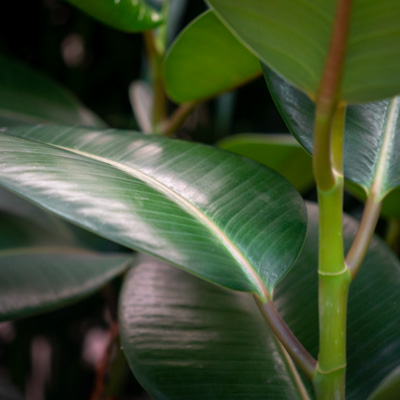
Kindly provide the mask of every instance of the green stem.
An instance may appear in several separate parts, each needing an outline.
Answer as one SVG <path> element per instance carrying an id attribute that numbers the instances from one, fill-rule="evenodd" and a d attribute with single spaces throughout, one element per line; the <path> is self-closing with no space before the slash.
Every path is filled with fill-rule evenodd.
<path id="1" fill-rule="evenodd" d="M 154 35 L 154 31 L 145 31 L 143 34 L 148 58 L 150 66 L 153 90 L 152 124 L 153 133 L 160 133 L 161 125 L 167 118 L 167 100 L 164 89 L 162 77 L 162 68 L 163 54 L 158 51 L 156 44 L 156 39 Z"/>
<path id="2" fill-rule="evenodd" d="M 316 113 L 314 129 L 314 144 L 313 167 L 318 191 L 319 213 L 319 317 L 320 343 L 317 369 L 313 379 L 314 388 L 318 399 L 329 400 L 343 400 L 345 396 L 347 298 L 351 278 L 350 273 L 344 261 L 342 216 L 343 204 L 343 176 L 342 172 L 343 152 L 344 119 L 345 111 L 344 106 L 340 104 L 340 87 L 350 22 L 351 0 L 338 0 L 331 40 L 316 101 Z"/>
<path id="3" fill-rule="evenodd" d="M 195 102 L 188 102 L 190 103 L 185 103 L 179 106 L 175 111 L 170 117 L 170 118 L 162 123 L 161 131 L 164 136 L 170 136 L 176 133 L 177 131 L 182 125 L 193 111 L 197 103 Z"/>
<path id="4" fill-rule="evenodd" d="M 376 196 L 372 195 L 367 200 L 364 209 L 360 225 L 355 238 L 349 251 L 346 257 L 346 263 L 351 273 L 352 279 L 354 279 L 360 268 L 372 237 L 379 218 L 382 205 L 382 202 L 377 200 Z"/>
<path id="5" fill-rule="evenodd" d="M 254 296 L 256 302 L 264 318 L 275 335 L 276 337 L 292 358 L 302 371 L 303 371 L 311 380 L 315 372 L 316 366 L 316 361 L 299 341 L 282 318 L 272 301 L 269 300 L 265 303 L 261 302 L 258 297 Z"/>

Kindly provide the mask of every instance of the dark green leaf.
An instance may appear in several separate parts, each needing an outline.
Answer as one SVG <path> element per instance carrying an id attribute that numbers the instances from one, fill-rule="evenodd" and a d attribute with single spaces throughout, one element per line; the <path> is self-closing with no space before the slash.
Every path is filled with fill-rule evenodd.
<path id="1" fill-rule="evenodd" d="M 95 253 L 76 246 L 72 247 L 64 243 L 64 238 L 59 236 L 57 231 L 52 231 L 28 219 L 0 211 L 0 320 L 6 320 L 39 313 L 57 308 L 87 296 L 124 270 L 130 258 L 128 254 Z"/>
<path id="2" fill-rule="evenodd" d="M 128 32 L 139 32 L 144 30 L 153 29 L 160 25 L 163 21 L 161 15 L 144 0 L 67 0 L 67 1 L 98 20 L 116 29 Z"/>
<path id="3" fill-rule="evenodd" d="M 69 220 L 120 244 L 153 254 L 208 280 L 235 289 L 254 292 L 263 297 L 275 287 L 292 266 L 303 244 L 306 222 L 304 205 L 300 196 L 289 183 L 269 169 L 231 154 L 207 146 L 130 132 L 106 131 L 60 127 L 8 128 L 0 137 L 1 160 L 0 179 L 2 185 Z"/>
<path id="4" fill-rule="evenodd" d="M 231 292 L 211 285 L 149 257 L 144 257 L 136 268 L 132 269 L 125 281 L 120 301 L 120 319 L 123 350 L 136 377 L 154 399 L 184 399 L 200 400 L 250 399 L 291 400 L 308 398 L 300 396 L 301 382 L 288 359 L 268 329 L 252 297 L 247 294 Z"/>
<path id="5" fill-rule="evenodd" d="M 400 343 L 399 339 L 400 323 L 400 310 L 398 296 L 400 289 L 400 262 L 382 240 L 374 236 L 360 271 L 350 289 L 348 317 L 348 333 L 347 344 L 348 354 L 347 385 L 347 399 L 352 400 L 365 399 L 386 375 L 398 366 L 400 357 Z M 275 301 L 283 316 L 299 339 L 316 358 L 318 351 L 318 298 L 317 294 L 318 224 L 318 211 L 316 206 L 308 207 L 309 220 L 307 238 L 302 252 L 297 263 L 282 283 L 275 290 Z M 346 215 L 344 222 L 345 248 L 348 249 L 358 229 L 358 223 Z"/>
<path id="6" fill-rule="evenodd" d="M 218 19 L 213 12 L 208 11 L 197 18 L 178 36 L 168 54 L 165 62 L 164 75 L 167 93 L 175 101 L 179 103 L 199 100 L 215 96 L 221 93 L 232 89 L 252 79 L 261 74 L 261 68 L 258 59 L 254 56 L 234 37 Z"/>
<path id="7" fill-rule="evenodd" d="M 363 188 L 368 197 L 373 190 L 381 200 L 391 191 L 400 186 L 400 162 L 397 156 L 400 151 L 400 97 L 394 99 L 348 107 L 346 117 L 344 148 L 344 172 L 345 178 Z M 264 69 L 266 80 L 271 93 L 288 127 L 298 140 L 308 151 L 312 153 L 312 142 L 315 107 L 312 101 L 282 78 L 268 70 Z"/>
<path id="8" fill-rule="evenodd" d="M 277 1 L 255 0 L 207 0 L 224 23 L 264 62 L 314 99 L 318 90 L 329 45 L 337 1 L 333 0 L 285 0 Z M 400 30 L 398 22 L 400 18 L 400 3 L 396 0 L 366 0 L 354 2 L 351 13 L 351 24 L 340 92 L 343 100 L 352 103 L 366 102 L 387 98 L 400 93 L 400 75 L 397 68 L 400 63 Z"/>
<path id="9" fill-rule="evenodd" d="M 262 164 L 274 170 L 287 179 L 298 191 L 303 192 L 311 188 L 314 182 L 312 167 L 312 159 L 300 146 L 296 140 L 290 135 L 283 134 L 279 135 L 243 134 L 239 135 L 229 136 L 217 143 L 218 147 L 236 154 L 249 158 Z"/>
<path id="10" fill-rule="evenodd" d="M 70 93 L 66 90 L 39 73 L 17 62 L 0 55 L 0 126 L 5 126 L 26 124 L 49 123 L 64 123 L 88 126 L 104 126 L 103 122 L 88 110 Z"/>
<path id="11" fill-rule="evenodd" d="M 400 397 L 400 367 L 398 367 L 393 371 L 381 382 L 379 386 L 372 394 L 367 400 L 398 400 Z"/>

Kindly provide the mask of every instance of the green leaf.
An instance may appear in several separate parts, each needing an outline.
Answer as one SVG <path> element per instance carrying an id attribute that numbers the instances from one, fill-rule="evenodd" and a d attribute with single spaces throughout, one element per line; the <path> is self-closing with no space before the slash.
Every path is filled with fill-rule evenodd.
<path id="1" fill-rule="evenodd" d="M 216 287 L 149 257 L 143 257 L 140 262 L 126 277 L 120 300 L 119 316 L 123 349 L 130 365 L 136 377 L 154 399 L 208 399 L 269 399 L 273 400 L 304 399 L 299 390 L 304 391 L 300 379 L 282 349 L 269 331 L 251 295 L 229 291 Z"/>
<path id="2" fill-rule="evenodd" d="M 88 126 L 105 126 L 102 121 L 88 110 L 70 93 L 65 89 L 41 74 L 15 61 L 0 55 L 0 125 L 5 126 L 26 124 L 49 123 L 64 123 Z"/>
<path id="3" fill-rule="evenodd" d="M 124 351 L 135 375 L 155 399 L 205 398 L 210 399 L 241 398 L 254 399 L 287 399 L 298 398 L 293 377 L 283 356 L 250 296 L 231 292 L 211 286 L 153 260 L 143 259 L 141 263 L 130 271 L 125 282 L 120 301 L 121 333 Z M 374 237 L 362 267 L 350 290 L 348 321 L 348 339 L 347 400 L 365 399 L 387 374 L 397 367 L 400 356 L 400 344 L 398 333 L 400 329 L 400 310 L 398 306 L 398 295 L 400 288 L 400 262 L 380 238 Z M 318 278 L 317 274 L 318 252 L 318 210 L 316 205 L 309 204 L 308 208 L 309 220 L 306 243 L 296 265 L 277 287 L 274 298 L 280 312 L 296 335 L 316 358 L 318 351 Z M 344 221 L 345 244 L 348 249 L 358 229 L 358 222 L 346 215 Z"/>
<path id="4" fill-rule="evenodd" d="M 400 357 L 400 343 L 399 339 L 400 323 L 400 309 L 398 305 L 398 294 L 400 290 L 400 265 L 397 258 L 380 238 L 374 237 L 357 278 L 351 285 L 349 298 L 347 347 L 348 351 L 347 374 L 347 399 L 352 400 L 365 399 L 386 375 L 398 366 Z M 308 207 L 309 219 L 307 237 L 303 250 L 295 266 L 276 289 L 274 298 L 280 312 L 298 338 L 315 357 L 318 352 L 318 280 L 317 276 L 318 244 L 318 208 L 313 205 Z M 358 223 L 348 215 L 344 217 L 344 233 L 346 250 L 348 250 L 358 229 Z"/>
<path id="5" fill-rule="evenodd" d="M 390 373 L 380 384 L 376 390 L 372 393 L 368 400 L 398 400 L 400 396 L 400 367 L 398 367 Z"/>
<path id="6" fill-rule="evenodd" d="M 346 115 L 344 146 L 344 172 L 345 178 L 361 187 L 369 197 L 373 189 L 381 200 L 390 192 L 396 188 L 400 187 L 400 162 L 397 156 L 400 151 L 400 96 L 394 99 L 348 107 Z M 266 69 L 264 71 L 269 89 L 285 122 L 290 130 L 307 151 L 312 152 L 312 143 L 315 108 L 314 103 L 303 94 L 279 76 Z"/>
<path id="7" fill-rule="evenodd" d="M 129 254 L 95 253 L 76 246 L 74 247 L 64 243 L 64 238 L 58 236 L 58 231 L 52 231 L 28 219 L 4 212 L 0 212 L 0 321 L 17 318 L 55 309 L 83 298 L 98 289 L 125 269 L 130 258 Z"/>
<path id="8" fill-rule="evenodd" d="M 67 0 L 67 1 L 101 22 L 116 29 L 128 32 L 139 32 L 145 30 L 153 29 L 162 24 L 163 20 L 162 16 L 144 0 Z"/>
<path id="9" fill-rule="evenodd" d="M 261 60 L 311 97 L 316 98 L 329 45 L 337 1 L 333 0 L 290 0 L 277 1 L 255 0 L 207 0 L 216 13 L 232 32 L 258 56 Z M 397 0 L 365 1 L 353 1 L 351 16 L 351 24 L 340 92 L 343 100 L 350 103 L 366 102 L 388 98 L 400 93 L 400 75 L 397 68 L 400 63 L 400 30 L 398 22 L 400 18 L 400 4 Z"/>
<path id="10" fill-rule="evenodd" d="M 296 140 L 290 135 L 283 134 L 275 135 L 267 134 L 263 135 L 259 134 L 240 134 L 226 137 L 217 143 L 218 147 L 236 154 L 249 158 L 262 164 L 274 170 L 284 177 L 299 191 L 303 192 L 311 188 L 314 182 L 312 167 L 312 159 L 300 146 Z"/>
<path id="11" fill-rule="evenodd" d="M 0 183 L 7 188 L 78 225 L 125 246 L 155 255 L 210 281 L 234 289 L 255 292 L 262 298 L 269 294 L 292 266 L 302 246 L 305 234 L 306 218 L 304 204 L 300 196 L 288 182 L 269 169 L 231 154 L 202 145 L 129 132 L 105 131 L 75 128 L 39 126 L 35 128 L 11 128 L 0 134 Z"/>
<path id="12" fill-rule="evenodd" d="M 178 36 L 167 55 L 164 67 L 164 76 L 167 93 L 174 101 L 180 103 L 200 100 L 213 97 L 226 91 L 231 90 L 253 79 L 262 73 L 258 59 L 254 56 L 232 35 L 211 11 L 207 11 L 196 19 Z"/>

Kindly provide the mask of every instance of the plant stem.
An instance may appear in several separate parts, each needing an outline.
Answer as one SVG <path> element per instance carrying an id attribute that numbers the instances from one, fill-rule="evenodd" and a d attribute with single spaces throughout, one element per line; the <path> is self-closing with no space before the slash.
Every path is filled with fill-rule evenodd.
<path id="1" fill-rule="evenodd" d="M 161 131 L 164 136 L 170 136 L 174 134 L 182 125 L 186 120 L 188 116 L 192 113 L 197 103 L 195 102 L 188 102 L 190 103 L 185 103 L 179 106 L 171 116 L 162 124 Z"/>
<path id="2" fill-rule="evenodd" d="M 346 263 L 351 273 L 352 279 L 354 279 L 360 268 L 376 226 L 378 219 L 379 219 L 382 203 L 375 198 L 377 197 L 373 195 L 367 198 L 360 225 L 355 238 L 349 251 L 346 257 Z"/>
<path id="3" fill-rule="evenodd" d="M 267 303 L 262 303 L 258 297 L 254 296 L 257 304 L 264 318 L 279 341 L 304 373 L 311 379 L 315 373 L 316 361 L 304 347 L 290 329 L 282 318 L 278 311 L 276 309 L 272 301 L 268 300 Z"/>
<path id="4" fill-rule="evenodd" d="M 152 126 L 154 133 L 160 133 L 161 123 L 167 119 L 167 101 L 162 80 L 162 67 L 163 55 L 157 48 L 155 40 L 154 31 L 144 31 L 143 34 L 147 54 L 150 66 L 153 90 Z"/>
<path id="5" fill-rule="evenodd" d="M 343 400 L 345 396 L 347 298 L 351 278 L 350 273 L 344 261 L 342 220 L 344 179 L 342 173 L 344 122 L 345 108 L 339 101 L 340 97 L 340 86 L 350 21 L 351 0 L 338 0 L 336 12 L 329 51 L 326 60 L 317 98 L 314 132 L 314 148 L 313 163 L 314 173 L 317 184 L 319 208 L 319 317 L 320 343 L 317 369 L 313 379 L 314 388 L 318 399 L 329 400 Z"/>

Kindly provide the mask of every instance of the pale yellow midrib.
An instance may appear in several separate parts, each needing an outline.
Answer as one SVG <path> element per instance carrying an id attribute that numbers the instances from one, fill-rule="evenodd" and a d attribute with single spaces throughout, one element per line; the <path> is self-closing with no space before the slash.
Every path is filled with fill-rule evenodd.
<path id="1" fill-rule="evenodd" d="M 393 137 L 394 129 L 396 123 L 395 118 L 395 110 L 399 107 L 399 103 L 400 99 L 398 97 L 391 100 L 389 115 L 386 123 L 383 142 L 379 153 L 377 166 L 375 170 L 375 175 L 371 189 L 371 195 L 377 198 L 377 201 L 381 201 L 382 197 L 383 197 L 381 191 L 383 184 L 384 176 L 387 169 L 387 165 L 389 161 L 387 156 L 385 155 L 390 154 L 390 150 L 391 138 Z"/>
<path id="2" fill-rule="evenodd" d="M 109 165 L 129 175 L 142 181 L 161 192 L 169 198 L 176 201 L 192 215 L 217 236 L 222 242 L 229 252 L 241 267 L 245 274 L 257 288 L 259 292 L 258 295 L 262 295 L 266 300 L 269 296 L 268 291 L 255 271 L 252 266 L 239 250 L 235 246 L 224 232 L 186 199 L 162 183 L 148 175 L 147 175 L 136 169 L 102 157 L 79 150 L 49 143 L 45 143 L 51 146 Z"/>

